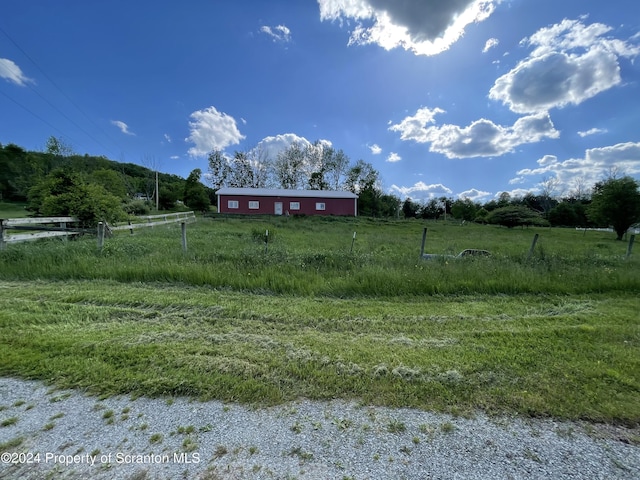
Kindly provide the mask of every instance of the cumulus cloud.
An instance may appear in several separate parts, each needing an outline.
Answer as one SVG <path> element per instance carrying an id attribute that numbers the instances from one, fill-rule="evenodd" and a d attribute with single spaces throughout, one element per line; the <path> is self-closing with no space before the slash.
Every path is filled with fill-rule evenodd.
<path id="1" fill-rule="evenodd" d="M 468 199 L 474 202 L 481 202 L 488 199 L 492 194 L 489 192 L 483 191 L 473 188 L 462 192 L 458 194 L 458 198 L 463 199 Z"/>
<path id="2" fill-rule="evenodd" d="M 486 53 L 491 49 L 495 47 L 499 44 L 499 40 L 495 38 L 490 38 L 485 44 L 485 45 L 482 51 L 484 53 Z"/>
<path id="3" fill-rule="evenodd" d="M 428 185 L 421 181 L 409 187 L 393 185 L 389 188 L 391 193 L 397 194 L 402 198 L 423 199 L 429 199 L 442 196 L 448 196 L 452 194 L 452 190 L 441 184 L 434 184 Z"/>
<path id="4" fill-rule="evenodd" d="M 377 145 L 378 144 L 374 144 L 368 147 L 370 149 L 372 154 L 374 155 L 378 155 L 382 153 L 382 148 Z"/>
<path id="5" fill-rule="evenodd" d="M 469 24 L 487 19 L 493 12 L 500 0 L 452 0 L 448 1 L 430 0 L 319 0 L 321 21 L 355 21 L 355 27 L 350 33 L 349 45 L 376 44 L 387 50 L 400 47 L 419 55 L 434 55 L 445 51 L 463 35 L 465 29 Z"/>
<path id="6" fill-rule="evenodd" d="M 537 161 L 538 167 L 521 169 L 517 172 L 517 176 L 528 177 L 536 177 L 541 178 L 545 177 L 557 179 L 560 190 L 566 191 L 572 188 L 576 178 L 587 185 L 592 185 L 606 177 L 612 171 L 617 171 L 627 175 L 640 175 L 640 142 L 627 142 L 610 146 L 595 148 L 586 150 L 584 158 L 574 158 L 562 161 L 552 155 L 546 155 Z"/>
<path id="7" fill-rule="evenodd" d="M 548 114 L 544 112 L 519 118 L 512 126 L 505 126 L 497 125 L 488 119 L 479 119 L 464 127 L 446 124 L 439 126 L 435 124 L 435 115 L 446 112 L 438 108 L 433 109 L 421 108 L 412 116 L 408 116 L 399 123 L 390 126 L 388 130 L 400 132 L 402 140 L 412 140 L 418 143 L 430 143 L 429 151 L 443 154 L 448 158 L 462 158 L 498 156 L 511 152 L 519 145 L 538 142 L 546 138 L 557 138 L 560 134 L 555 128 Z"/>
<path id="8" fill-rule="evenodd" d="M 593 128 L 586 131 L 578 131 L 578 135 L 583 138 L 587 136 L 604 133 L 607 133 L 607 129 Z"/>
<path id="9" fill-rule="evenodd" d="M 260 149 L 266 154 L 268 158 L 275 159 L 280 152 L 285 150 L 295 142 L 304 148 L 312 144 L 305 137 L 301 137 L 293 133 L 287 133 L 285 134 L 281 134 L 274 136 L 268 136 L 261 140 L 256 146 L 256 148 Z"/>
<path id="10" fill-rule="evenodd" d="M 0 58 L 0 78 L 3 78 L 10 82 L 20 86 L 26 86 L 27 83 L 35 83 L 33 80 L 25 76 L 20 67 L 11 60 L 3 58 Z"/>
<path id="11" fill-rule="evenodd" d="M 281 42 L 286 43 L 291 41 L 291 32 L 289 28 L 284 25 L 279 25 L 274 27 L 268 26 L 261 26 L 260 32 L 267 34 L 275 42 Z"/>
<path id="12" fill-rule="evenodd" d="M 391 152 L 385 161 L 393 163 L 400 161 L 402 158 L 397 153 L 393 152 Z"/>
<path id="13" fill-rule="evenodd" d="M 530 37 L 524 39 L 520 44 L 535 47 L 529 56 L 520 62 L 510 71 L 496 80 L 489 94 L 490 98 L 501 102 L 517 113 L 533 113 L 566 106 L 570 104 L 577 105 L 592 97 L 621 83 L 619 57 L 631 58 L 640 54 L 640 47 L 629 42 L 605 36 L 612 28 L 599 23 L 584 25 L 581 21 L 564 19 L 561 23 L 541 29 Z"/>
<path id="14" fill-rule="evenodd" d="M 216 108 L 212 106 L 205 109 L 193 112 L 189 117 L 193 120 L 189 122 L 190 134 L 184 141 L 195 144 L 188 151 L 189 155 L 194 157 L 206 155 L 214 149 L 223 149 L 230 145 L 238 144 L 241 140 L 245 138 L 238 129 L 235 119 L 223 112 L 218 112 Z"/>
<path id="15" fill-rule="evenodd" d="M 112 124 L 120 129 L 122 133 L 126 134 L 127 135 L 135 136 L 135 133 L 134 133 L 130 131 L 128 126 L 125 122 L 117 120 L 112 120 L 111 123 Z"/>

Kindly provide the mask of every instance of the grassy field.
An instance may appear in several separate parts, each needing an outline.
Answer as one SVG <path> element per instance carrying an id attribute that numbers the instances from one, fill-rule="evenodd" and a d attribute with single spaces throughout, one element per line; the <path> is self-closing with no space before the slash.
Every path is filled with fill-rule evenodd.
<path id="1" fill-rule="evenodd" d="M 99 252 L 94 238 L 10 245 L 0 256 L 0 374 L 42 379 L 63 387 L 79 387 L 98 394 L 179 395 L 270 405 L 301 397 L 320 399 L 354 398 L 368 404 L 417 407 L 464 414 L 478 410 L 495 413 L 518 413 L 638 425 L 640 421 L 640 263 L 635 256 L 625 259 L 626 243 L 615 241 L 613 233 L 552 229 L 506 229 L 490 226 L 376 220 L 371 219 L 293 218 L 203 219 L 187 227 L 188 253 L 181 252 L 179 226 L 116 234 Z M 428 226 L 427 253 L 456 253 L 467 247 L 491 250 L 491 258 L 419 260 L 422 227 Z M 527 255 L 535 232 L 541 236 L 532 258 Z M 265 250 L 265 231 L 269 229 L 269 244 Z"/>
<path id="2" fill-rule="evenodd" d="M 19 218 L 26 217 L 29 212 L 25 209 L 26 203 L 4 202 L 0 200 L 0 219 L 15 218 Z"/>

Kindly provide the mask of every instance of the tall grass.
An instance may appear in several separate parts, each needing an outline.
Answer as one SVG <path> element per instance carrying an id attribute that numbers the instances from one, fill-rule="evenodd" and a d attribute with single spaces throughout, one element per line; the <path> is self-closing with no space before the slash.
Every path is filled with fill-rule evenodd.
<path id="1" fill-rule="evenodd" d="M 124 282 L 175 282 L 244 291 L 343 297 L 448 294 L 509 294 L 532 293 L 575 294 L 598 292 L 636 292 L 640 290 L 637 255 L 625 260 L 626 245 L 605 232 L 582 232 L 565 229 L 532 229 L 510 230 L 498 227 L 436 223 L 428 224 L 427 253 L 455 254 L 466 248 L 480 248 L 492 251 L 493 257 L 456 259 L 446 257 L 426 261 L 418 258 L 423 223 L 416 222 L 303 218 L 278 219 L 267 218 L 247 220 L 237 219 L 213 220 L 206 219 L 188 227 L 188 253 L 181 252 L 179 226 L 136 231 L 134 236 L 122 232 L 107 240 L 103 249 L 99 252 L 94 238 L 85 238 L 65 242 L 57 240 L 26 244 L 13 244 L 0 253 L 0 279 L 106 279 Z M 527 253 L 535 232 L 541 236 L 533 256 L 529 258 Z M 269 229 L 269 242 L 265 249 L 264 232 Z M 351 250 L 353 232 L 358 232 Z"/>

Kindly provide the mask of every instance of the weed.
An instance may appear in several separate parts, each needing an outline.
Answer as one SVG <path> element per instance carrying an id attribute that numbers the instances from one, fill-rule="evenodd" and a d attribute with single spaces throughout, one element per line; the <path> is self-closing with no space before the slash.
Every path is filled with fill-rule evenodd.
<path id="1" fill-rule="evenodd" d="M 50 417 L 50 420 L 55 420 L 64 417 L 65 414 L 61 412 L 57 413 Z"/>
<path id="2" fill-rule="evenodd" d="M 445 422 L 440 425 L 440 430 L 444 433 L 450 433 L 454 431 L 455 431 L 455 427 L 453 423 L 449 422 Z"/>
<path id="3" fill-rule="evenodd" d="M 213 458 L 218 459 L 216 458 L 220 458 L 228 453 L 228 450 L 226 446 L 222 445 L 218 445 L 215 450 L 214 453 Z"/>
<path id="4" fill-rule="evenodd" d="M 406 431 L 406 424 L 396 419 L 393 419 L 388 422 L 387 427 L 388 432 L 393 433 L 402 433 Z"/>
<path id="5" fill-rule="evenodd" d="M 197 449 L 199 445 L 190 437 L 188 437 L 183 440 L 182 446 L 184 451 L 187 452 L 191 452 Z"/>
<path id="6" fill-rule="evenodd" d="M 25 404 L 26 402 L 22 400 L 20 400 L 16 401 L 13 405 L 13 407 L 19 407 Z"/>
<path id="7" fill-rule="evenodd" d="M 305 461 L 311 460 L 314 456 L 313 453 L 303 451 L 301 447 L 297 446 L 299 447 L 292 447 L 290 451 L 288 453 L 289 456 L 297 456 L 300 460 Z"/>
<path id="8" fill-rule="evenodd" d="M 45 424 L 43 428 L 43 431 L 48 431 L 54 428 L 55 427 L 55 423 L 51 422 L 46 424 Z"/>
<path id="9" fill-rule="evenodd" d="M 21 446 L 24 441 L 23 437 L 16 437 L 0 444 L 0 453 L 3 453 L 10 450 L 18 447 Z"/>
<path id="10" fill-rule="evenodd" d="M 150 436 L 149 441 L 150 443 L 155 444 L 162 442 L 163 438 L 163 435 L 160 433 L 155 433 Z"/>
<path id="11" fill-rule="evenodd" d="M 184 426 L 179 426 L 177 430 L 177 433 L 182 434 L 190 434 L 195 432 L 195 427 L 192 425 L 188 425 L 190 426 L 182 427 Z"/>
<path id="12" fill-rule="evenodd" d="M 0 422 L 0 427 L 6 427 L 14 425 L 18 422 L 18 417 L 14 416 L 9 418 L 8 418 Z"/>
<path id="13" fill-rule="evenodd" d="M 254 455 L 254 454 L 258 453 L 258 448 L 255 446 L 250 446 L 248 450 L 250 455 Z"/>
<path id="14" fill-rule="evenodd" d="M 406 446 L 403 446 L 398 450 L 402 453 L 408 456 L 409 455 L 412 453 L 412 449 L 410 447 Z"/>

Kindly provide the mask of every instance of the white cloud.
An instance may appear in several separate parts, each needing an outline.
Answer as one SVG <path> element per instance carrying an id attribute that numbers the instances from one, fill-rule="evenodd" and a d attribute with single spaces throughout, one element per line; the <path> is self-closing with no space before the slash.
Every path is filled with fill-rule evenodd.
<path id="1" fill-rule="evenodd" d="M 238 144 L 241 140 L 245 138 L 238 129 L 234 118 L 222 112 L 218 112 L 216 108 L 212 106 L 205 109 L 193 112 L 190 117 L 193 121 L 189 121 L 190 135 L 184 140 L 195 145 L 188 150 L 188 154 L 193 157 L 206 155 L 214 149 L 223 149 L 230 145 Z"/>
<path id="2" fill-rule="evenodd" d="M 370 149 L 372 154 L 374 155 L 378 155 L 382 153 L 382 148 L 377 145 L 378 144 L 374 144 L 368 147 Z"/>
<path id="3" fill-rule="evenodd" d="M 609 146 L 590 149 L 586 150 L 584 158 L 574 158 L 562 161 L 550 154 L 536 161 L 540 167 L 531 169 L 527 168 L 519 170 L 516 175 L 527 177 L 552 177 L 557 179 L 559 183 L 558 187 L 560 191 L 567 191 L 573 188 L 576 179 L 580 179 L 584 183 L 590 186 L 601 180 L 614 170 L 626 175 L 640 175 L 640 142 L 628 142 Z"/>
<path id="4" fill-rule="evenodd" d="M 561 23 L 541 29 L 529 38 L 526 38 L 520 43 L 535 47 L 529 56 L 517 64 L 511 71 L 497 79 L 490 91 L 489 97 L 506 105 L 515 113 L 529 113 L 547 111 L 552 108 L 561 108 L 570 104 L 577 105 L 590 98 L 621 83 L 619 57 L 631 58 L 640 54 L 640 47 L 625 41 L 603 36 L 610 31 L 612 27 L 597 23 L 586 26 L 578 20 L 570 20 L 565 19 Z"/>
<path id="5" fill-rule="evenodd" d="M 560 134 L 555 128 L 549 116 L 546 112 L 519 118 L 512 126 L 500 126 L 487 119 L 476 120 L 466 127 L 446 124 L 439 126 L 434 125 L 436 115 L 445 111 L 440 109 L 421 108 L 412 116 L 407 117 L 398 124 L 389 126 L 389 130 L 400 132 L 402 140 L 412 140 L 418 143 L 430 143 L 430 151 L 443 154 L 448 158 L 462 158 L 496 156 L 511 152 L 519 145 L 538 142 L 546 138 L 557 138 Z"/>
<path id="6" fill-rule="evenodd" d="M 12 61 L 8 59 L 0 58 L 0 78 L 4 78 L 8 81 L 20 86 L 24 86 L 28 83 L 35 83 L 33 80 L 25 76 L 19 66 Z"/>
<path id="7" fill-rule="evenodd" d="M 457 195 L 459 199 L 468 199 L 474 202 L 481 202 L 488 199 L 491 195 L 490 192 L 483 191 L 472 188 L 472 189 L 462 192 Z"/>
<path id="8" fill-rule="evenodd" d="M 578 131 L 578 135 L 583 138 L 587 136 L 604 133 L 607 133 L 607 129 L 593 128 L 586 131 Z"/>
<path id="9" fill-rule="evenodd" d="M 391 152 L 385 161 L 393 163 L 400 161 L 402 158 L 397 153 L 393 152 Z"/>
<path id="10" fill-rule="evenodd" d="M 482 51 L 482 53 L 486 53 L 491 49 L 495 47 L 499 44 L 499 40 L 495 38 L 490 38 L 490 39 L 486 41 L 485 45 Z"/>
<path id="11" fill-rule="evenodd" d="M 285 134 L 281 134 L 274 136 L 268 136 L 261 140 L 255 147 L 258 148 L 265 152 L 268 158 L 275 160 L 279 152 L 286 150 L 292 143 L 296 142 L 304 148 L 312 144 L 310 141 L 293 133 L 287 133 Z"/>
<path id="12" fill-rule="evenodd" d="M 500 0 L 463 0 L 441 1 L 407 0 L 402 1 L 392 0 L 318 0 L 321 20 L 340 21 L 352 19 L 357 23 L 350 35 L 349 45 L 377 44 L 386 50 L 401 47 L 418 55 L 434 55 L 445 51 L 463 35 L 465 29 L 469 24 L 482 21 L 490 16 Z"/>
<path id="13" fill-rule="evenodd" d="M 175 156 L 170 156 L 170 159 L 175 160 L 181 159 L 180 158 L 180 156 L 174 155 Z"/>
<path id="14" fill-rule="evenodd" d="M 410 187 L 398 186 L 394 184 L 390 188 L 390 192 L 397 194 L 403 199 L 408 197 L 417 200 L 424 200 L 444 196 L 448 196 L 452 194 L 452 190 L 441 184 L 434 184 L 428 185 L 421 181 Z"/>
<path id="15" fill-rule="evenodd" d="M 521 184 L 525 183 L 526 179 L 524 177 L 520 176 L 512 179 L 510 179 L 508 183 L 511 185 L 517 184 Z"/>
<path id="16" fill-rule="evenodd" d="M 260 32 L 264 33 L 271 37 L 274 42 L 281 42 L 286 43 L 291 41 L 291 32 L 289 28 L 284 25 L 280 25 L 273 27 L 267 26 L 263 26 L 260 28 Z"/>
<path id="17" fill-rule="evenodd" d="M 169 143 L 172 143 L 172 140 L 169 134 L 164 134 L 164 136 L 165 140 Z"/>
<path id="18" fill-rule="evenodd" d="M 122 133 L 126 134 L 127 135 L 135 136 L 135 133 L 129 131 L 129 129 L 128 125 L 124 122 L 117 120 L 112 120 L 111 123 L 120 129 Z"/>

